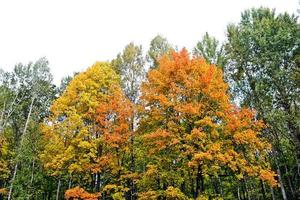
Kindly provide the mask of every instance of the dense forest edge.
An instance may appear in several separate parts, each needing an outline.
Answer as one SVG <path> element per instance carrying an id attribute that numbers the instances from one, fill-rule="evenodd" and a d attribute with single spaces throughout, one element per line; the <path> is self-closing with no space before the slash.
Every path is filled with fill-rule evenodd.
<path id="1" fill-rule="evenodd" d="M 25 64 L 21 63 L 15 65 L 12 71 L 0 71 L 0 200 L 21 200 L 25 199 L 40 200 L 62 199 L 73 200 L 188 200 L 229 199 L 248 200 L 252 199 L 293 200 L 300 199 L 300 24 L 297 16 L 286 13 L 277 13 L 272 9 L 260 7 L 243 11 L 239 23 L 227 25 L 226 40 L 222 43 L 208 33 L 204 34 L 192 50 L 179 49 L 163 36 L 158 35 L 152 39 L 149 49 L 143 52 L 142 46 L 130 43 L 110 62 L 96 62 L 85 70 L 63 78 L 59 86 L 54 84 L 47 58 L 41 58 L 37 61 Z"/>

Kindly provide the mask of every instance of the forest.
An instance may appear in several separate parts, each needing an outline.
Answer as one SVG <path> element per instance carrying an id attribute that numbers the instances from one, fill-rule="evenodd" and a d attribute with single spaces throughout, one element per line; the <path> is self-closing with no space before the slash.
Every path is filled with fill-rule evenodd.
<path id="1" fill-rule="evenodd" d="M 160 34 L 153 38 L 148 49 L 144 50 L 141 46 L 131 42 L 112 60 L 105 62 L 96 62 L 85 70 L 63 78 L 60 85 L 54 85 L 48 59 L 44 57 L 32 62 L 16 64 L 11 72 L 0 69 L 0 200 L 64 200 L 208 200 L 235 199 L 239 200 L 264 199 L 296 200 L 300 198 L 300 25 L 296 14 L 278 13 L 273 9 L 261 7 L 249 9 L 242 12 L 239 22 L 227 25 L 225 42 L 219 42 L 214 36 L 207 33 L 195 44 L 193 49 L 179 48 Z"/>

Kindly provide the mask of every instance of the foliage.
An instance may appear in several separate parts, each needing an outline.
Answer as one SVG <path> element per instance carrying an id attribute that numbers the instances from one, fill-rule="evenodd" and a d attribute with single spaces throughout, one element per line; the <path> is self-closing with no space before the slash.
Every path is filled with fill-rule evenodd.
<path id="1" fill-rule="evenodd" d="M 62 175 L 72 177 L 74 184 L 82 185 L 82 182 L 87 182 L 91 181 L 89 174 L 92 173 L 92 177 L 97 179 L 93 189 L 100 191 L 100 185 L 106 184 L 104 179 L 110 179 L 112 183 L 117 183 L 121 181 L 126 181 L 126 175 L 128 172 L 128 160 L 130 128 L 132 109 L 131 103 L 123 94 L 119 85 L 119 78 L 108 63 L 97 63 L 86 71 L 78 74 L 70 83 L 61 97 L 56 100 L 51 108 L 52 116 L 48 119 L 44 125 L 43 129 L 45 141 L 45 149 L 40 156 L 45 168 L 49 171 L 51 175 L 59 177 Z M 114 198 L 117 198 L 117 194 L 114 194 Z M 101 176 L 104 180 L 100 181 Z"/>
<path id="2" fill-rule="evenodd" d="M 199 56 L 204 58 L 208 63 L 217 65 L 218 66 L 222 68 L 226 65 L 227 61 L 227 60 L 224 49 L 224 45 L 219 45 L 219 41 L 215 38 L 211 36 L 206 32 L 202 39 L 202 40 L 197 43 L 196 47 L 194 47 L 193 53 L 195 56 Z"/>
<path id="3" fill-rule="evenodd" d="M 266 157 L 271 148 L 270 144 L 260 137 L 260 132 L 263 127 L 262 121 L 256 121 L 253 112 L 245 108 L 239 109 L 230 103 L 227 91 L 228 87 L 222 78 L 222 71 L 213 65 L 209 65 L 201 58 L 190 59 L 186 49 L 178 53 L 174 53 L 171 59 L 166 56 L 161 59 L 158 68 L 149 72 L 147 81 L 142 85 L 142 98 L 145 112 L 141 123 L 143 142 L 146 147 L 147 155 L 151 164 L 143 176 L 155 173 L 157 176 L 149 175 L 157 183 L 152 186 L 153 191 L 161 189 L 161 183 L 163 187 L 172 186 L 182 187 L 189 180 L 193 180 L 191 191 L 195 186 L 195 196 L 204 191 L 204 177 L 224 175 L 231 171 L 238 175 L 236 179 L 241 179 L 245 176 L 258 177 L 272 185 L 276 186 L 275 173 L 271 171 Z M 202 189 L 199 185 L 202 180 Z M 186 190 L 182 192 L 189 194 Z"/>
<path id="4" fill-rule="evenodd" d="M 116 59 L 112 60 L 112 65 L 117 73 L 118 74 L 120 75 L 121 79 L 121 85 L 123 90 L 125 94 L 132 102 L 136 102 L 138 100 L 140 83 L 144 75 L 144 62 L 145 64 L 144 58 L 142 54 L 142 48 L 143 47 L 134 45 L 134 43 L 129 43 L 125 48 L 122 53 L 118 54 Z"/>
<path id="5" fill-rule="evenodd" d="M 6 138 L 1 135 L 0 136 L 0 180 L 4 180 L 8 179 L 8 178 L 10 174 L 9 165 L 8 161 L 9 163 L 8 155 L 9 157 L 9 150 L 8 143 L 6 139 Z"/>
<path id="6" fill-rule="evenodd" d="M 268 125 L 264 132 L 264 136 L 273 141 L 273 163 L 279 170 L 290 171 L 289 173 L 295 174 L 299 171 L 300 149 L 299 125 L 300 117 L 299 98 L 300 94 L 299 75 L 300 74 L 298 60 L 300 47 L 300 27 L 296 16 L 285 13 L 276 15 L 275 11 L 267 8 L 260 8 L 258 9 L 253 9 L 243 12 L 239 23 L 229 25 L 227 31 L 228 40 L 226 46 L 226 50 L 229 60 L 225 68 L 226 76 L 231 86 L 232 93 L 234 94 L 235 98 L 241 105 L 253 108 L 257 111 L 257 118 L 262 120 Z M 299 175 L 292 177 L 288 175 L 283 178 L 288 182 L 279 183 L 284 187 L 288 187 L 290 198 L 295 198 L 293 190 L 299 187 Z M 294 182 L 295 186 L 291 186 L 291 182 Z"/>
<path id="7" fill-rule="evenodd" d="M 41 196 L 41 191 L 47 183 L 44 178 L 44 171 L 40 170 L 40 165 L 36 158 L 40 150 L 40 135 L 39 124 L 49 113 L 49 107 L 55 96 L 56 91 L 55 87 L 52 83 L 52 76 L 48 67 L 49 63 L 44 57 L 37 61 L 25 65 L 21 63 L 17 64 L 12 72 L 6 72 L 1 75 L 1 105 L 3 105 L 1 110 L 0 133 L 0 137 L 5 139 L 3 141 L 1 160 L 4 159 L 2 163 L 9 169 L 9 173 L 3 171 L 4 181 L 9 180 L 11 195 L 14 199 L 19 199 L 30 198 L 33 196 Z M 3 182 L 3 176 L 0 179 L 0 186 Z M 8 192 L 8 183 L 6 186 Z M 11 176 L 7 177 L 8 173 Z"/>
<path id="8" fill-rule="evenodd" d="M 99 200 L 97 199 L 101 196 L 100 193 L 92 194 L 77 186 L 77 187 L 70 189 L 68 189 L 65 193 L 65 199 L 68 200 L 76 199 L 81 200 Z"/>
<path id="9" fill-rule="evenodd" d="M 170 55 L 173 50 L 173 48 L 171 44 L 169 44 L 168 40 L 162 36 L 160 35 L 158 35 L 152 39 L 150 43 L 150 47 L 147 53 L 147 59 L 149 63 L 150 61 L 150 69 L 153 69 L 157 67 L 158 66 L 158 62 L 161 57 L 166 54 Z"/>
<path id="10" fill-rule="evenodd" d="M 148 51 L 143 55 L 142 47 L 131 42 L 110 62 L 97 62 L 85 71 L 63 78 L 59 89 L 53 84 L 48 61 L 45 57 L 27 64 L 18 63 L 10 73 L 0 69 L 0 199 L 105 199 L 109 200 L 182 199 L 297 199 L 299 195 L 300 173 L 299 105 L 300 65 L 300 28 L 298 18 L 286 13 L 278 14 L 267 8 L 254 8 L 243 12 L 239 23 L 228 25 L 226 43 L 221 43 L 207 32 L 193 50 L 193 57 L 184 49 L 177 53 L 167 39 L 159 35 L 152 39 Z M 149 66 L 150 70 L 144 74 Z"/>
<path id="11" fill-rule="evenodd" d="M 79 173 L 93 169 L 92 168 L 92 161 L 96 159 L 98 141 L 97 136 L 97 131 L 95 125 L 96 119 L 96 111 L 100 102 L 108 98 L 112 85 L 118 83 L 118 78 L 108 64 L 104 63 L 96 63 L 85 72 L 81 73 L 74 77 L 63 94 L 53 104 L 51 108 L 52 115 L 46 122 L 43 128 L 44 135 L 46 144 L 44 152 L 40 155 L 45 167 L 52 170 L 52 175 L 58 175 L 62 173 L 61 169 L 65 169 L 70 174 Z"/>

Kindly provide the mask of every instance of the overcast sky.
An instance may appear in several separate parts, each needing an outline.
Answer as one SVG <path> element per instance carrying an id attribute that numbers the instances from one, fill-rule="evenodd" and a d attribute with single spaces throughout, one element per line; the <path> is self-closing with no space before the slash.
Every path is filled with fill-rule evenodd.
<path id="1" fill-rule="evenodd" d="M 224 40 L 227 23 L 238 22 L 242 11 L 249 8 L 263 6 L 275 8 L 277 12 L 284 12 L 295 13 L 299 5 L 299 0 L 180 0 L 73 0 L 0 0 L 0 67 L 10 71 L 17 62 L 26 63 L 45 56 L 50 62 L 50 66 L 57 84 L 62 77 L 77 71 L 81 71 L 97 61 L 108 61 L 115 57 L 118 52 L 122 51 L 125 45 L 132 41 L 143 46 L 144 52 L 146 51 L 152 38 L 159 34 L 167 38 L 169 42 L 180 47 L 186 46 L 190 50 L 206 31 L 220 40 Z"/>

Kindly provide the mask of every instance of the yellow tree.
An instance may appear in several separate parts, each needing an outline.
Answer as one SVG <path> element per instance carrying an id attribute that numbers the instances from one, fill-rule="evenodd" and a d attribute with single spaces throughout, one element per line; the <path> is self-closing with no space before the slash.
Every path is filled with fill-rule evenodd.
<path id="1" fill-rule="evenodd" d="M 53 114 L 45 124 L 43 129 L 46 141 L 45 150 L 41 156 L 44 165 L 53 175 L 60 176 L 67 174 L 69 175 L 69 189 L 66 193 L 66 198 L 79 198 L 86 199 L 99 196 L 100 193 L 90 193 L 85 190 L 100 192 L 101 190 L 103 198 L 113 195 L 123 197 L 128 190 L 128 181 L 132 179 L 136 174 L 130 173 L 129 166 L 130 161 L 129 150 L 129 138 L 132 133 L 130 127 L 131 121 L 133 114 L 132 103 L 123 94 L 120 86 L 118 77 L 109 65 L 105 63 L 97 63 L 85 72 L 81 73 L 74 78 L 61 96 L 53 104 L 51 110 Z M 76 187 L 71 189 L 71 180 Z M 85 189 L 81 188 L 89 184 Z"/>
<path id="2" fill-rule="evenodd" d="M 50 174 L 58 178 L 57 195 L 59 199 L 60 187 L 62 178 L 68 177 L 69 181 L 69 189 L 74 185 L 82 187 L 89 185 L 89 191 L 99 191 L 102 184 L 101 179 L 101 174 L 104 170 L 101 166 L 106 158 L 115 159 L 115 157 L 111 158 L 107 152 L 104 156 L 104 151 L 109 151 L 103 148 L 106 144 L 108 148 L 121 148 L 121 144 L 127 137 L 126 127 L 116 128 L 112 125 L 108 127 L 107 118 L 103 121 L 99 120 L 104 112 L 108 112 L 116 108 L 118 113 L 119 107 L 112 103 L 116 103 L 112 98 L 118 98 L 117 103 L 127 104 L 129 108 L 125 115 L 130 113 L 130 106 L 123 97 L 119 85 L 119 77 L 108 63 L 101 63 L 97 62 L 96 64 L 74 77 L 64 92 L 53 104 L 51 108 L 52 116 L 46 120 L 43 126 L 43 130 L 45 141 L 44 150 L 40 156 L 45 168 L 49 171 Z M 118 132 L 125 135 L 118 139 L 117 131 Z M 114 130 L 110 136 L 109 131 L 103 128 Z M 113 104 L 113 109 L 107 106 Z M 111 112 L 111 118 L 115 117 Z M 124 117 L 122 114 L 122 122 Z"/>
<path id="3" fill-rule="evenodd" d="M 223 79 L 221 69 L 208 63 L 202 58 L 190 58 L 188 52 L 184 49 L 178 53 L 174 52 L 172 58 L 166 56 L 161 59 L 157 68 L 148 73 L 148 79 L 142 86 L 142 97 L 144 109 L 144 114 L 140 128 L 146 152 L 149 158 L 147 168 L 140 181 L 140 191 L 157 195 L 162 191 L 166 193 L 171 186 L 189 196 L 197 197 L 206 190 L 205 183 L 214 177 L 227 176 L 235 173 L 235 178 L 240 179 L 246 176 L 259 178 L 272 186 L 276 185 L 275 176 L 266 160 L 266 156 L 271 147 L 260 135 L 263 125 L 260 121 L 255 120 L 255 113 L 245 108 L 240 109 L 230 103 L 229 96 L 227 92 L 228 86 Z"/>

